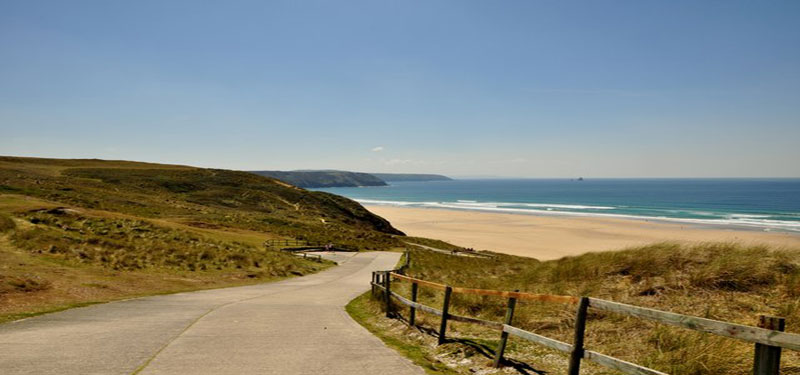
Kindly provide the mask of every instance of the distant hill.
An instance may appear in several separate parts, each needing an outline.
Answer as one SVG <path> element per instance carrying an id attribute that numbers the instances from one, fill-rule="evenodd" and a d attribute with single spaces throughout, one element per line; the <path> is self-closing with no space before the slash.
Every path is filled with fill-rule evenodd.
<path id="1" fill-rule="evenodd" d="M 440 181 L 451 180 L 451 178 L 442 175 L 430 174 L 379 173 L 366 173 L 332 170 L 297 170 L 295 171 L 250 171 L 251 173 L 280 180 L 298 187 L 309 188 L 346 187 L 379 186 L 386 186 L 388 182 L 419 181 Z"/>
<path id="2" fill-rule="evenodd" d="M 417 181 L 442 181 L 453 180 L 446 176 L 434 174 L 416 174 L 394 173 L 370 173 L 374 176 L 384 181 L 389 182 Z"/>
<path id="3" fill-rule="evenodd" d="M 251 173 L 280 180 L 298 187 L 307 188 L 342 187 L 377 186 L 383 186 L 388 185 L 383 180 L 371 174 L 354 172 L 340 171 L 251 171 Z"/>

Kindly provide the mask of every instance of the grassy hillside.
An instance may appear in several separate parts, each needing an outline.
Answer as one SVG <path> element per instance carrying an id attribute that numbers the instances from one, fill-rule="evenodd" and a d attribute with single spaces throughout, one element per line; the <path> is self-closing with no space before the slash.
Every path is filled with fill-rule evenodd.
<path id="1" fill-rule="evenodd" d="M 160 218 L 192 226 L 252 230 L 265 233 L 265 236 L 282 237 L 334 242 L 369 249 L 387 248 L 398 244 L 390 235 L 402 233 L 393 228 L 387 221 L 369 212 L 357 203 L 345 198 L 322 192 L 312 192 L 288 185 L 280 181 L 243 172 L 175 166 L 165 166 L 141 163 L 0 157 L 0 193 L 34 197 L 70 206 L 115 212 L 151 218 Z"/>
<path id="2" fill-rule="evenodd" d="M 452 180 L 444 175 L 426 174 L 382 173 L 364 173 L 343 171 L 327 170 L 321 171 L 250 171 L 252 173 L 277 179 L 299 187 L 310 188 L 339 187 L 382 186 L 386 186 L 388 182 L 417 181 L 437 181 Z"/>
<path id="3" fill-rule="evenodd" d="M 250 173 L 277 179 L 299 187 L 308 188 L 341 187 L 382 186 L 387 186 L 386 182 L 370 174 L 344 171 L 253 171 Z"/>
<path id="4" fill-rule="evenodd" d="M 408 275 L 457 286 L 580 296 L 585 295 L 641 306 L 750 325 L 756 324 L 758 313 L 786 317 L 788 331 L 800 332 L 800 251 L 731 244 L 709 244 L 693 245 L 659 244 L 616 252 L 594 253 L 552 261 L 540 262 L 534 259 L 500 255 L 493 259 L 458 257 L 425 251 L 414 251 Z M 738 374 L 752 371 L 752 344 L 597 311 L 590 310 L 587 343 L 588 348 L 672 374 Z M 374 312 L 366 323 L 397 340 L 423 348 L 429 361 L 447 364 L 447 369 L 461 373 L 486 371 L 490 360 L 480 353 L 495 349 L 499 334 L 479 327 L 455 323 L 450 329 L 459 341 L 436 347 L 434 338 L 427 333 L 430 329 L 438 329 L 438 318 L 423 314 L 423 329 L 411 329 L 396 321 L 380 318 L 380 303 L 361 298 L 357 310 Z M 528 330 L 571 343 L 574 306 L 521 301 L 513 324 Z M 568 357 L 518 339 L 511 339 L 509 355 L 518 370 L 565 373 Z M 502 322 L 505 310 L 505 300 L 489 297 L 453 295 L 451 312 Z M 786 374 L 800 374 L 800 352 L 784 351 L 782 371 Z M 441 306 L 441 293 L 421 287 L 420 300 L 431 306 Z M 393 284 L 393 289 L 409 296 L 408 284 L 400 282 Z M 596 366 L 587 365 L 586 374 L 613 373 Z"/>
<path id="5" fill-rule="evenodd" d="M 400 245 L 393 235 L 401 234 L 385 220 L 370 213 L 353 201 L 327 193 L 311 192 L 268 178 L 242 172 L 121 161 L 75 160 L 0 157 L 0 321 L 25 313 L 36 312 L 69 305 L 145 294 L 249 283 L 314 272 L 327 266 L 262 248 L 265 239 L 290 238 L 332 242 L 361 249 L 388 249 Z"/>

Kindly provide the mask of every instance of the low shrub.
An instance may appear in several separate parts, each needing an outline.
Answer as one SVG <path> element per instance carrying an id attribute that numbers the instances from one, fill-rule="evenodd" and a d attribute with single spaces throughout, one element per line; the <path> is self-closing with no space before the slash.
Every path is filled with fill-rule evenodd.
<path id="1" fill-rule="evenodd" d="M 0 213 L 0 233 L 6 232 L 12 230 L 16 228 L 16 225 L 14 221 L 8 216 L 3 213 Z"/>

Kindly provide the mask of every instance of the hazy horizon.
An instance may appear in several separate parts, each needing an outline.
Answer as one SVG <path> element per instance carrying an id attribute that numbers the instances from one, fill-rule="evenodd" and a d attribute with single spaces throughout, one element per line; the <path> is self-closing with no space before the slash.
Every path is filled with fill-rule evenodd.
<path id="1" fill-rule="evenodd" d="M 510 1 L 496 4 L 476 1 L 407 2 L 239 1 L 214 4 L 182 0 L 126 3 L 97 1 L 4 1 L 0 11 L 0 155 L 131 160 L 242 170 L 330 169 L 390 173 L 433 173 L 451 176 L 493 176 L 497 178 L 800 178 L 800 1 L 663 2 L 570 2 Z"/>

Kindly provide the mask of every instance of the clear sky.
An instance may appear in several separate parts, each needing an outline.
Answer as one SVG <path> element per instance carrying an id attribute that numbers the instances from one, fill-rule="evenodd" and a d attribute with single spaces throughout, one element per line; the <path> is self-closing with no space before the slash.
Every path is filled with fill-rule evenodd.
<path id="1" fill-rule="evenodd" d="M 429 172 L 450 174 L 534 177 L 635 177 L 800 176 L 800 1 L 533 1 L 166 1 L 5 1 L 0 1 L 0 155 L 126 159 L 237 169 L 342 169 L 373 172 Z"/>

